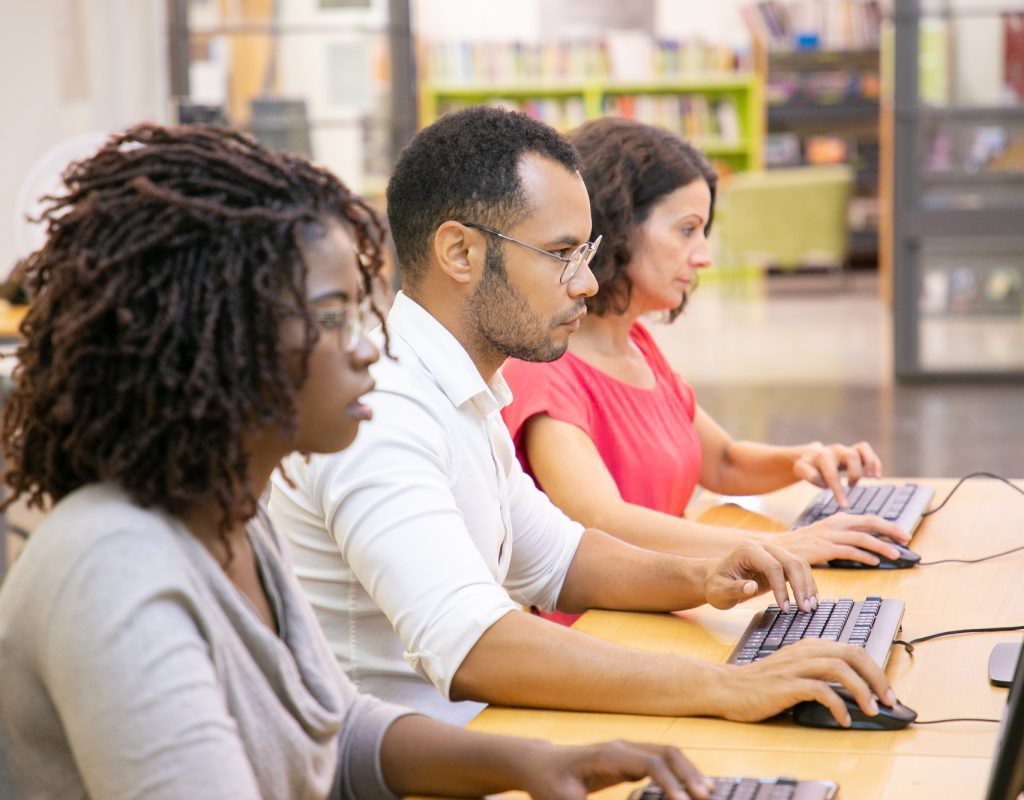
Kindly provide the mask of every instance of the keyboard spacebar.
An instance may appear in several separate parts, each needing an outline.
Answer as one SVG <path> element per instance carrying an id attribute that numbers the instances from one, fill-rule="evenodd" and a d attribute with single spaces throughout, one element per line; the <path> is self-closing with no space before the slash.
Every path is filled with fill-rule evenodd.
<path id="1" fill-rule="evenodd" d="M 898 635 L 905 606 L 904 601 L 896 599 L 883 599 L 865 646 L 867 653 L 878 666 L 884 668 L 891 653 L 892 647 L 892 642 Z"/>

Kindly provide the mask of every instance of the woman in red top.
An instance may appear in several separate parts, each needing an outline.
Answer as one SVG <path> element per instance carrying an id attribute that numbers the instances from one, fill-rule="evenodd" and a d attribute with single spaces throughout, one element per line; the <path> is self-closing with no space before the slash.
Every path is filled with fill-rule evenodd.
<path id="1" fill-rule="evenodd" d="M 875 565 L 879 554 L 896 557 L 893 547 L 868 532 L 882 533 L 903 544 L 909 539 L 903 531 L 879 517 L 839 514 L 805 528 L 783 534 L 761 534 L 691 522 L 681 517 L 696 485 L 727 495 L 760 494 L 803 480 L 834 490 L 842 506 L 846 499 L 839 472 L 844 467 L 850 482 L 881 475 L 881 461 L 866 441 L 851 446 L 810 443 L 786 448 L 734 440 L 696 403 L 692 389 L 672 371 L 639 317 L 665 311 L 672 320 L 681 312 L 702 268 L 711 265 L 707 238 L 713 217 L 717 177 L 700 152 L 667 131 L 629 120 L 606 118 L 584 124 L 572 138 L 583 158 L 592 207 L 593 230 L 604 238 L 591 266 L 601 290 L 587 301 L 588 311 L 562 359 L 546 364 L 509 361 L 502 370 L 516 397 L 503 413 L 523 464 L 551 499 L 573 518 L 641 546 L 694 556 L 723 554 L 747 539 L 769 537 L 815 564 L 842 557 Z"/>

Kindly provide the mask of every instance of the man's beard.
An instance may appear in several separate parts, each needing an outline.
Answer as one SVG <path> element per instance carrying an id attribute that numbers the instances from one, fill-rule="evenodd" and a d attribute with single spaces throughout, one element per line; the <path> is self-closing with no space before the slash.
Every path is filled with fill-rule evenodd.
<path id="1" fill-rule="evenodd" d="M 510 283 L 500 248 L 487 247 L 484 275 L 470 300 L 466 313 L 472 330 L 478 341 L 502 357 L 534 362 L 548 362 L 556 360 L 564 354 L 568 344 L 552 342 L 550 334 L 560 325 L 575 319 L 586 307 L 582 300 L 570 312 L 561 314 L 545 322 L 531 311 L 528 298 L 522 291 Z"/>

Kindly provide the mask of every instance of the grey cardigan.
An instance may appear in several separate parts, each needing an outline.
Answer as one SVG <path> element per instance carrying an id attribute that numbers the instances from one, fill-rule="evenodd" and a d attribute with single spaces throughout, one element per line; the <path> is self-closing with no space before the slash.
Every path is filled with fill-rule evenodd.
<path id="1" fill-rule="evenodd" d="M 406 711 L 359 694 L 338 668 L 304 597 L 290 573 L 287 552 L 268 524 L 258 517 L 248 528 L 262 578 L 277 616 L 280 637 L 269 631 L 202 545 L 172 516 L 136 506 L 116 487 L 93 484 L 62 499 L 34 533 L 0 590 L 0 797 L 7 798 L 268 798 L 392 798 L 380 771 L 379 750 L 386 728 Z"/>

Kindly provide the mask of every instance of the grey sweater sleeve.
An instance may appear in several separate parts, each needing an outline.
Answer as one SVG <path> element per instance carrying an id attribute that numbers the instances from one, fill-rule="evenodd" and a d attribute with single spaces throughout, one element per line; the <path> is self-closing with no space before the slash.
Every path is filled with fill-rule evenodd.
<path id="1" fill-rule="evenodd" d="M 387 729 L 400 717 L 415 713 L 404 708 L 385 703 L 371 696 L 358 694 L 352 686 L 352 697 L 348 699 L 350 707 L 339 743 L 339 769 L 334 796 L 340 800 L 392 800 L 397 797 L 387 786 L 382 773 L 380 761 L 381 746 Z"/>

